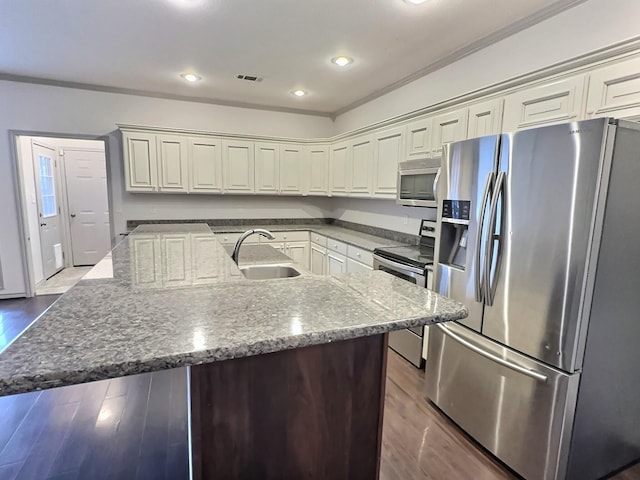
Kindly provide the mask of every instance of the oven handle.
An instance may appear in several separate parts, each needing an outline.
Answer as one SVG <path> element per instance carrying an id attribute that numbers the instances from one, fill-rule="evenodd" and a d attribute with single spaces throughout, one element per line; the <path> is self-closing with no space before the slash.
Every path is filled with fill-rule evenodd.
<path id="1" fill-rule="evenodd" d="M 373 259 L 386 266 L 393 267 L 398 269 L 407 271 L 425 276 L 425 270 L 410 266 L 400 263 L 392 261 L 386 258 L 381 257 L 375 254 L 374 253 Z"/>

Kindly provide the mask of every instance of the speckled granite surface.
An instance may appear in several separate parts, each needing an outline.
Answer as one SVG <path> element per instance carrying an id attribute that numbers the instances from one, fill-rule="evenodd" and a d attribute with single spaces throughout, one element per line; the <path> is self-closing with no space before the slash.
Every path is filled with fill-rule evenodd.
<path id="1" fill-rule="evenodd" d="M 293 263 L 292 259 L 269 245 L 265 244 L 261 245 L 244 243 L 241 247 L 239 258 L 239 266 L 262 264 L 276 264 Z M 231 255 L 234 247 L 230 245 L 224 247 L 226 252 Z"/>
<path id="2" fill-rule="evenodd" d="M 173 228 L 162 226 L 141 229 L 123 240 L 112 252 L 113 278 L 83 280 L 58 300 L 35 324 L 0 355 L 0 396 L 101 379 L 261 354 L 369 335 L 415 326 L 463 318 L 468 313 L 463 305 L 379 271 L 348 274 L 340 277 L 308 276 L 270 281 L 250 281 L 245 279 L 222 246 L 200 226 Z"/>

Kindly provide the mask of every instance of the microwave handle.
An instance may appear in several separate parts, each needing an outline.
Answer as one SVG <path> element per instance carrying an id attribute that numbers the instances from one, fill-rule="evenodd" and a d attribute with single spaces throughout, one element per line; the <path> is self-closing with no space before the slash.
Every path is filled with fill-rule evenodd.
<path id="1" fill-rule="evenodd" d="M 434 179 L 433 186 L 433 194 L 434 202 L 438 203 L 437 193 L 437 189 L 439 181 L 441 171 L 439 168 Z"/>

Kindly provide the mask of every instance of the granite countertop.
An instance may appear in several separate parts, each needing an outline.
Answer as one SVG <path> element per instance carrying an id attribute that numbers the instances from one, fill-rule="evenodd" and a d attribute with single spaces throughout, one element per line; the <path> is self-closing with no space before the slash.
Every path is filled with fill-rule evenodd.
<path id="1" fill-rule="evenodd" d="M 111 251 L 112 267 L 96 266 L 97 273 L 81 281 L 57 301 L 20 337 L 0 354 L 0 396 L 102 379 L 261 354 L 375 334 L 410 327 L 464 318 L 468 312 L 463 305 L 380 271 L 355 273 L 337 277 L 307 275 L 294 278 L 264 281 L 247 281 L 207 226 L 182 224 L 141 226 Z M 249 257 L 260 254 L 260 250 L 246 247 Z"/>

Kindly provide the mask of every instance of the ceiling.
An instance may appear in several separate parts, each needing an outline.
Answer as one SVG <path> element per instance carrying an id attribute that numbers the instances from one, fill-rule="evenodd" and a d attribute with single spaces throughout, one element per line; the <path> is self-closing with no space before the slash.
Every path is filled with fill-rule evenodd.
<path id="1" fill-rule="evenodd" d="M 418 6 L 399 0 L 65 0 L 0 0 L 0 79 L 67 85 L 76 87 L 290 111 L 301 111 L 334 116 L 454 60 L 580 3 L 585 0 L 429 0 Z M 338 54 L 354 58 L 354 63 L 341 69 L 329 61 Z M 179 75 L 191 70 L 202 76 L 202 80 L 188 85 Z M 264 80 L 256 83 L 237 79 L 238 74 L 256 75 Z M 304 89 L 309 94 L 299 99 L 290 93 L 296 89 Z"/>

